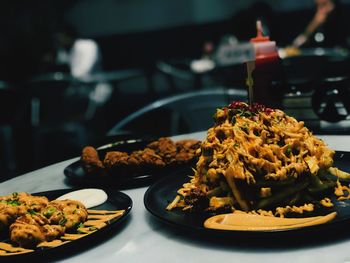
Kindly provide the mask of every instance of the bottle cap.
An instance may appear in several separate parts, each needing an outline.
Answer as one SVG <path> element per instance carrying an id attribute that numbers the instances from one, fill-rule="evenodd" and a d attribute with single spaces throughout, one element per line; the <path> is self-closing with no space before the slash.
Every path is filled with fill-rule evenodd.
<path id="1" fill-rule="evenodd" d="M 253 43 L 260 42 L 265 42 L 270 41 L 270 40 L 268 36 L 263 36 L 262 24 L 260 20 L 257 20 L 256 24 L 257 32 L 257 36 L 255 38 L 251 38 L 251 42 L 255 42 Z"/>
<path id="2" fill-rule="evenodd" d="M 273 55 L 277 52 L 276 47 L 276 43 L 275 41 L 271 41 L 269 37 L 267 36 L 263 36 L 262 27 L 261 21 L 259 19 L 256 24 L 257 28 L 257 35 L 256 37 L 251 39 L 251 41 L 254 45 L 255 53 L 257 57 L 260 56 L 268 56 Z"/>

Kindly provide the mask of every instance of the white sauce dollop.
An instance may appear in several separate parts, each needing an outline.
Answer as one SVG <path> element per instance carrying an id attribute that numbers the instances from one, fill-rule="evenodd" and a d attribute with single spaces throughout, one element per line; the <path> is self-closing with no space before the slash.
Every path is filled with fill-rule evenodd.
<path id="1" fill-rule="evenodd" d="M 84 206 L 88 209 L 102 204 L 106 201 L 108 197 L 106 192 L 104 190 L 100 189 L 90 188 L 86 188 L 88 189 L 77 190 L 63 195 L 57 198 L 57 200 L 67 200 L 67 199 L 71 200 L 75 200 L 79 201 L 84 204 Z"/>

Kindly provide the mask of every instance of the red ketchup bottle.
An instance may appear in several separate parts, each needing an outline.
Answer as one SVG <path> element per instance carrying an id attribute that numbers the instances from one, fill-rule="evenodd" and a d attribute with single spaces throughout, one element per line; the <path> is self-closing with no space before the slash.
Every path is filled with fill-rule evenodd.
<path id="1" fill-rule="evenodd" d="M 251 88 L 249 92 L 250 102 L 255 102 L 260 103 L 272 108 L 281 108 L 283 96 L 283 89 L 276 83 L 280 83 L 281 75 L 281 61 L 278 54 L 275 41 L 271 41 L 268 36 L 263 36 L 261 22 L 257 20 L 257 36 L 251 39 L 251 43 L 253 44 L 255 51 L 255 61 L 247 62 L 248 74 L 249 79 L 249 71 L 251 72 L 252 76 Z M 247 84 L 249 81 L 247 78 Z"/>

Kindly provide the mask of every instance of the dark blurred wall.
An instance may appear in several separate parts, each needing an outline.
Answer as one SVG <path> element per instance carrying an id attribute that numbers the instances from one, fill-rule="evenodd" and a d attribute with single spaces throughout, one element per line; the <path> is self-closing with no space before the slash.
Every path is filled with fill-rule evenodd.
<path id="1" fill-rule="evenodd" d="M 229 18 L 237 12 L 254 4 L 258 0 L 246 0 L 242 1 L 226 0 L 99 0 L 83 0 L 75 2 L 77 3 L 66 12 L 65 16 L 67 21 L 75 26 L 82 36 L 97 37 L 109 35 L 165 29 L 167 28 L 188 25 L 208 23 L 221 21 Z M 313 6 L 313 0 L 305 0 L 301 1 L 289 0 L 265 0 L 274 10 L 279 11 L 295 10 L 299 9 L 310 8 Z"/>
<path id="2" fill-rule="evenodd" d="M 208 41 L 218 42 L 221 37 L 226 34 L 236 34 L 240 40 L 246 40 L 255 35 L 255 22 L 257 14 L 249 8 L 257 2 L 265 3 L 274 12 L 281 12 L 293 10 L 310 9 L 313 5 L 313 0 L 301 1 L 283 0 L 271 0 L 265 1 L 249 0 L 243 1 L 221 0 L 131 0 L 127 1 L 117 0 L 85 0 L 76 2 L 65 14 L 65 21 L 74 26 L 81 37 L 95 38 L 101 47 L 104 69 L 108 70 L 118 68 L 148 66 L 158 60 L 185 57 L 201 57 L 203 42 Z M 239 13 L 238 22 L 230 19 Z"/>
<path id="3" fill-rule="evenodd" d="M 0 45 L 0 79 L 16 82 L 25 81 L 33 75 L 41 72 L 44 64 L 46 54 L 52 49 L 52 35 L 55 31 L 63 16 L 64 11 L 75 1 L 72 1 L 67 5 L 67 0 L 58 1 L 56 0 L 45 0 L 47 1 L 34 0 L 22 1 L 18 0 L 5 0 L 0 2 L 0 34 L 1 38 Z"/>
<path id="4" fill-rule="evenodd" d="M 76 30 L 77 36 L 81 38 L 93 38 L 97 41 L 101 48 L 103 62 L 105 70 L 148 65 L 159 59 L 165 59 L 173 57 L 197 57 L 201 55 L 203 43 L 208 40 L 216 42 L 225 34 L 234 34 L 241 40 L 247 40 L 255 34 L 255 19 L 262 11 L 258 8 L 254 10 L 250 8 L 259 2 L 270 8 L 271 18 L 270 24 L 271 36 L 280 45 L 286 45 L 303 29 L 314 6 L 314 0 L 297 1 L 293 0 L 267 0 L 263 1 L 253 0 L 238 1 L 230 0 L 49 0 L 45 1 L 33 0 L 24 1 L 14 0 L 0 1 L 0 33 L 2 41 L 0 41 L 0 80 L 23 81 L 34 75 L 51 70 L 49 65 L 54 52 L 53 35 L 61 28 L 62 24 L 67 24 Z M 349 3 L 350 0 L 342 0 L 343 3 Z M 236 20 L 231 18 L 235 16 Z"/>

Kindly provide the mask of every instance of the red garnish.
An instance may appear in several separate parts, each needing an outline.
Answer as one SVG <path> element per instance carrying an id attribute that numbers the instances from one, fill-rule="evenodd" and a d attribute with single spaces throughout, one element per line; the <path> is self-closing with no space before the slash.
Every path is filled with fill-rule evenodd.
<path id="1" fill-rule="evenodd" d="M 263 112 L 267 114 L 269 114 L 274 111 L 272 108 L 269 108 L 262 104 L 257 103 L 253 103 L 253 105 L 249 105 L 246 103 L 239 101 L 235 101 L 228 105 L 229 110 L 230 109 L 236 109 L 240 110 L 254 114 L 258 114 L 259 112 Z"/>
<path id="2" fill-rule="evenodd" d="M 210 143 L 214 142 L 215 138 L 216 137 L 210 137 L 212 138 L 208 138 L 208 140 Z"/>

